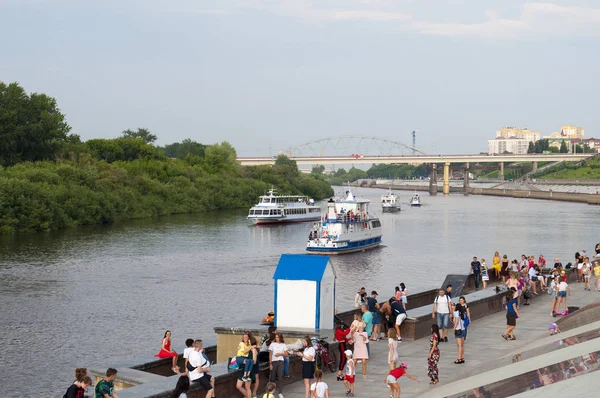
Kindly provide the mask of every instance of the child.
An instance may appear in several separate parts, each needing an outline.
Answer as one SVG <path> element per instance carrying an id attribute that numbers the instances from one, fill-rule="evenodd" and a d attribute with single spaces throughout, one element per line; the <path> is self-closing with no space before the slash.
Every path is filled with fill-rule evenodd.
<path id="1" fill-rule="evenodd" d="M 346 350 L 344 353 L 347 359 L 346 368 L 346 373 L 344 379 L 344 384 L 347 390 L 346 396 L 354 397 L 355 368 L 355 364 L 352 358 L 353 354 L 351 350 Z"/>
<path id="2" fill-rule="evenodd" d="M 311 397 L 316 398 L 329 398 L 328 385 L 322 381 L 323 376 L 323 372 L 320 370 L 316 370 L 314 375 L 316 380 L 316 382 L 311 385 Z"/>
<path id="3" fill-rule="evenodd" d="M 549 325 L 549 329 L 550 333 L 551 336 L 555 334 L 560 333 L 560 330 L 557 324 L 555 323 L 553 323 Z"/>
<path id="4" fill-rule="evenodd" d="M 596 287 L 597 291 L 600 291 L 600 264 L 597 259 L 593 262 L 594 266 L 593 269 L 596 280 Z"/>
<path id="5" fill-rule="evenodd" d="M 268 382 L 266 386 L 266 392 L 263 396 L 263 398 L 275 398 L 274 392 L 276 388 L 276 384 L 272 382 Z"/>
<path id="6" fill-rule="evenodd" d="M 590 283 L 592 272 L 591 263 L 590 265 L 589 260 L 586 256 L 584 264 L 582 268 L 582 274 L 584 282 L 584 290 L 589 291 L 591 291 L 590 284 Z"/>
<path id="7" fill-rule="evenodd" d="M 419 382 L 419 380 L 414 377 L 409 375 L 406 373 L 407 365 L 405 362 L 402 362 L 399 367 L 393 370 L 389 373 L 384 381 L 384 384 L 388 384 L 390 391 L 390 398 L 400 398 L 400 387 L 398 383 L 398 379 L 402 376 L 405 375 L 411 380 Z"/>
<path id="8" fill-rule="evenodd" d="M 481 276 L 483 284 L 483 289 L 485 290 L 487 286 L 487 284 L 489 280 L 488 270 L 486 266 L 486 263 L 484 258 L 482 258 L 481 265 Z"/>

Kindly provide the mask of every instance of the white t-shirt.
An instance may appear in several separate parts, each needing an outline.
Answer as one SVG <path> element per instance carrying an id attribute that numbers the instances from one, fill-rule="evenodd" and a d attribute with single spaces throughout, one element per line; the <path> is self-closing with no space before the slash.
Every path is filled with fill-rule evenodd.
<path id="1" fill-rule="evenodd" d="M 441 296 L 438 295 L 434 301 L 434 303 L 437 303 L 437 313 L 444 314 L 449 314 L 450 312 L 449 308 L 449 304 L 452 300 L 450 298 L 449 300 L 447 295 Z"/>
<path id="2" fill-rule="evenodd" d="M 189 359 L 189 354 L 195 349 L 192 347 L 188 347 L 184 349 L 183 354 L 183 358 L 185 359 Z"/>
<path id="3" fill-rule="evenodd" d="M 303 352 L 304 356 L 302 357 L 302 361 L 309 362 L 315 361 L 315 351 L 314 347 L 306 347 Z M 312 360 L 310 361 L 304 357 L 306 356 L 312 356 Z"/>
<path id="4" fill-rule="evenodd" d="M 355 375 L 355 373 L 354 360 L 352 359 L 348 359 L 346 366 L 346 375 L 351 376 Z"/>
<path id="5" fill-rule="evenodd" d="M 582 262 L 583 263 L 578 263 L 577 266 L 578 270 L 582 269 L 584 263 Z"/>
<path id="6" fill-rule="evenodd" d="M 529 274 L 529 278 L 531 279 L 538 274 L 537 273 L 537 272 L 535 268 L 531 268 L 528 273 Z"/>
<path id="7" fill-rule="evenodd" d="M 190 364 L 196 369 L 188 373 L 190 381 L 196 380 L 202 377 L 204 373 L 199 371 L 196 367 L 203 367 L 201 368 L 207 367 L 206 359 L 197 351 L 193 350 L 189 355 L 188 359 Z"/>
<path id="8" fill-rule="evenodd" d="M 566 282 L 562 281 L 559 284 L 559 291 L 565 291 L 566 293 L 568 285 Z"/>
<path id="9" fill-rule="evenodd" d="M 276 356 L 276 354 L 283 354 L 286 352 L 287 348 L 286 344 L 282 343 L 280 343 L 272 342 L 269 347 L 269 351 L 272 352 L 272 359 L 271 359 L 273 362 L 278 361 L 284 361 L 284 356 Z"/>
<path id="10" fill-rule="evenodd" d="M 465 330 L 463 321 L 464 322 L 460 317 L 460 312 L 455 310 L 453 314 L 456 321 L 457 321 L 454 327 L 455 330 Z"/>
<path id="11" fill-rule="evenodd" d="M 326 391 L 328 390 L 328 386 L 326 383 L 322 382 L 316 382 L 311 385 L 311 391 L 316 391 L 317 397 L 321 398 L 325 397 Z"/>

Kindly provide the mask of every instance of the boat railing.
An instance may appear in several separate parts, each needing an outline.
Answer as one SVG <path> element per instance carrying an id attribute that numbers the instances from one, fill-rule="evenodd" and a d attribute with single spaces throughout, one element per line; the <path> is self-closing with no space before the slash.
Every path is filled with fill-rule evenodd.
<path id="1" fill-rule="evenodd" d="M 336 218 L 334 220 L 332 219 L 328 219 L 327 222 L 346 223 L 352 223 L 365 222 L 369 220 L 369 218 L 368 214 L 364 213 L 365 214 L 356 214 L 343 213 L 339 214 L 336 214 Z"/>

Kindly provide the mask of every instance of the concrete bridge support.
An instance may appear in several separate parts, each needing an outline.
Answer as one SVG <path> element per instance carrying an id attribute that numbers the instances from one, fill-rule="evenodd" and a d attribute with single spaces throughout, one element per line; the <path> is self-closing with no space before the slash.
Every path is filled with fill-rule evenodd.
<path id="1" fill-rule="evenodd" d="M 466 163 L 465 164 L 464 172 L 463 187 L 463 191 L 464 195 L 469 195 L 470 191 L 469 181 L 470 183 L 469 175 L 470 167 L 468 162 Z"/>
<path id="2" fill-rule="evenodd" d="M 444 177 L 443 184 L 443 194 L 448 196 L 450 191 L 449 186 L 450 162 L 445 162 L 447 163 L 444 163 L 444 174 L 443 179 Z"/>
<path id="3" fill-rule="evenodd" d="M 434 196 L 437 195 L 437 177 L 436 164 L 431 164 L 430 167 L 430 174 L 429 191 L 430 195 Z"/>
<path id="4" fill-rule="evenodd" d="M 538 163 L 539 162 L 535 161 L 533 162 L 532 163 L 532 172 L 536 172 L 538 169 Z"/>
<path id="5" fill-rule="evenodd" d="M 500 167 L 498 175 L 498 179 L 501 181 L 504 181 L 504 162 L 500 162 Z"/>

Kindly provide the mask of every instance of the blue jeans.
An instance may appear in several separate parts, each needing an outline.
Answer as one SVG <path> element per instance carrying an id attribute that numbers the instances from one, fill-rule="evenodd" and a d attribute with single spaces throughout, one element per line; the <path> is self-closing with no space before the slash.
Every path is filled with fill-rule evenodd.
<path id="1" fill-rule="evenodd" d="M 478 289 L 479 289 L 480 272 L 473 272 L 474 278 L 475 288 Z"/>
<path id="2" fill-rule="evenodd" d="M 239 356 L 236 357 L 236 362 L 239 368 L 242 369 L 242 365 L 243 366 L 245 374 L 250 373 L 254 365 L 254 361 L 250 358 Z"/>
<path id="3" fill-rule="evenodd" d="M 284 358 L 284 375 L 288 375 L 289 367 L 289 358 L 290 357 L 286 356 Z"/>
<path id="4" fill-rule="evenodd" d="M 437 322 L 439 329 L 448 329 L 449 323 L 449 315 L 450 314 L 446 313 L 445 314 L 437 312 L 436 314 Z"/>

